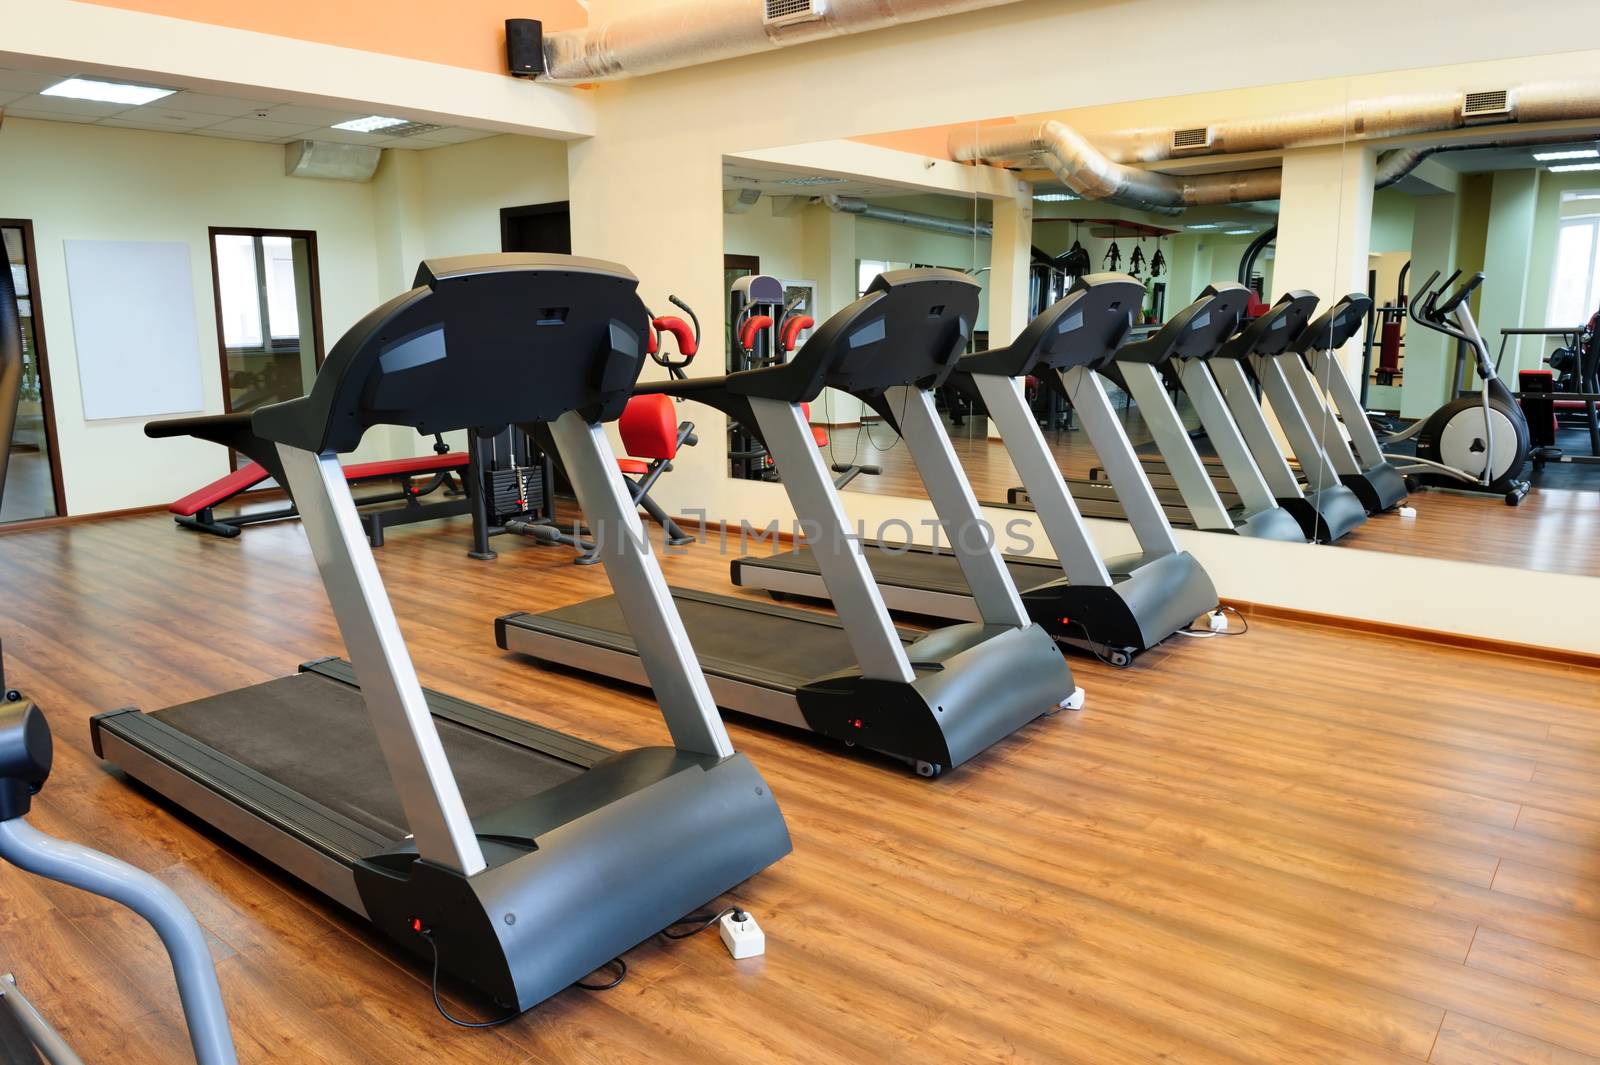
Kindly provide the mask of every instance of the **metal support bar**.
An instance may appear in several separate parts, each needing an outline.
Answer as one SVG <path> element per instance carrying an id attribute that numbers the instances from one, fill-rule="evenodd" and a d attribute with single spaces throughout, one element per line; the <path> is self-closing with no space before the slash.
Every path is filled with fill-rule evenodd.
<path id="1" fill-rule="evenodd" d="M 337 455 L 312 453 L 280 444 L 279 453 L 307 535 L 390 774 L 419 853 L 425 860 L 468 876 L 481 872 L 486 864 L 382 581 Z"/>
<path id="2" fill-rule="evenodd" d="M 996 422 L 1005 446 L 1065 574 L 1072 585 L 1109 587 L 1113 581 L 1090 537 L 1058 466 L 1025 399 L 1022 379 L 980 373 L 972 378 L 992 419 Z"/>
<path id="3" fill-rule="evenodd" d="M 1362 468 L 1369 469 L 1381 465 L 1386 461 L 1376 434 L 1366 414 L 1366 410 L 1332 353 L 1315 348 L 1310 354 L 1310 371 L 1324 386 L 1333 403 L 1348 439 L 1347 449 L 1354 448 L 1352 460 L 1358 462 Z M 1330 453 L 1338 450 L 1329 444 Z M 1285 358 L 1299 358 L 1286 353 Z"/>
<path id="4" fill-rule="evenodd" d="M 9 1011 L 14 1023 L 25 1035 L 30 1043 L 48 1065 L 83 1065 L 83 1061 L 18 988 L 13 973 L 0 974 L 0 1006 Z"/>
<path id="5" fill-rule="evenodd" d="M 915 675 L 861 550 L 859 538 L 852 533 L 837 490 L 824 466 L 810 426 L 797 403 L 752 397 L 749 403 L 810 545 L 828 592 L 864 677 L 910 683 Z"/>
<path id="6" fill-rule="evenodd" d="M 936 410 L 932 392 L 912 386 L 895 386 L 885 392 L 885 401 L 900 414 L 900 431 L 970 590 L 979 616 L 984 623 L 1026 628 L 1031 622 L 1002 558 L 991 526 L 986 522 Z"/>
<path id="7" fill-rule="evenodd" d="M 1142 552 L 1153 557 L 1179 553 L 1178 543 L 1144 467 L 1133 447 L 1099 374 L 1081 365 L 1062 372 L 1061 377 L 1072 410 L 1076 412 L 1140 545 Z"/>
<path id="8" fill-rule="evenodd" d="M 1341 483 L 1337 471 L 1322 448 L 1308 416 L 1308 410 L 1323 411 L 1325 422 L 1332 422 L 1307 375 L 1302 375 L 1302 390 L 1311 389 L 1304 395 L 1299 397 L 1286 371 L 1283 357 L 1263 357 L 1257 356 L 1251 361 L 1268 402 L 1313 492 Z M 1303 400 L 1314 405 L 1310 407 L 1302 406 Z"/>
<path id="9" fill-rule="evenodd" d="M 1222 463 L 1247 515 L 1251 516 L 1276 508 L 1277 502 L 1228 409 L 1207 362 L 1195 359 L 1177 361 L 1178 373 L 1186 394 L 1195 409 L 1207 437 Z"/>
<path id="10" fill-rule="evenodd" d="M 202 932 L 191 912 L 167 885 L 147 873 L 107 854 L 39 832 L 19 817 L 0 822 L 0 857 L 30 873 L 95 894 L 126 906 L 148 922 L 157 933 L 169 955 L 190 1035 L 192 1048 L 199 1065 L 237 1065 L 234 1045 L 212 958 Z"/>
<path id="11" fill-rule="evenodd" d="M 1300 486 L 1274 436 L 1247 374 L 1238 359 L 1213 359 L 1211 366 L 1213 376 L 1220 387 L 1239 432 L 1244 438 L 1271 493 L 1278 499 L 1295 499 L 1303 496 Z"/>
<path id="12" fill-rule="evenodd" d="M 1137 404 L 1197 528 L 1209 530 L 1232 531 L 1235 526 L 1154 367 L 1148 363 L 1118 363 L 1129 393 Z"/>
<path id="13" fill-rule="evenodd" d="M 588 422 L 571 410 L 549 425 L 550 432 L 573 486 L 608 577 L 676 748 L 725 758 L 735 753 L 646 533 L 602 425 Z"/>

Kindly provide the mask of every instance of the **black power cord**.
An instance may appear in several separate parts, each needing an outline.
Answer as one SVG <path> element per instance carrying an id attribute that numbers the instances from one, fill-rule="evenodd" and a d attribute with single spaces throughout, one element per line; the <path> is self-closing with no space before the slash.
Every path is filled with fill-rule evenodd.
<path id="1" fill-rule="evenodd" d="M 452 1024 L 462 1028 L 483 1029 L 501 1026 L 517 1018 L 522 1011 L 514 1010 L 500 1017 L 484 1021 L 471 1021 L 453 1015 L 444 1007 L 440 994 L 439 974 L 440 964 L 438 947 L 429 928 L 414 925 L 414 930 L 430 947 L 432 954 L 432 972 L 430 984 L 433 1002 L 439 1014 Z M 603 991 L 612 989 L 622 983 L 627 974 L 627 966 L 624 958 L 618 957 L 602 966 L 602 970 L 615 968 L 617 976 L 608 983 L 587 983 L 583 981 L 575 982 L 573 986 L 589 991 Z"/>
<path id="2" fill-rule="evenodd" d="M 716 913 L 702 912 L 691 914 L 673 923 L 660 933 L 666 938 L 676 940 L 686 939 L 715 925 L 725 916 L 735 915 L 737 920 L 742 921 L 748 916 L 739 906 L 730 906 Z M 684 931 L 672 931 L 682 925 L 694 925 Z"/>

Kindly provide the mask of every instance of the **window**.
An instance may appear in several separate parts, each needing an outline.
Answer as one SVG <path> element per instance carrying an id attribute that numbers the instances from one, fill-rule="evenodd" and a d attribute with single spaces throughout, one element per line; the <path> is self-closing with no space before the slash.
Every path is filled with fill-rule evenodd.
<path id="1" fill-rule="evenodd" d="M 1600 190 L 1585 192 L 1565 192 L 1562 197 L 1561 218 L 1546 320 L 1553 327 L 1586 322 L 1600 304 Z"/>
<path id="2" fill-rule="evenodd" d="M 307 232 L 215 229 L 211 230 L 216 307 L 226 410 L 237 412 L 306 394 L 322 356 L 315 234 Z"/>

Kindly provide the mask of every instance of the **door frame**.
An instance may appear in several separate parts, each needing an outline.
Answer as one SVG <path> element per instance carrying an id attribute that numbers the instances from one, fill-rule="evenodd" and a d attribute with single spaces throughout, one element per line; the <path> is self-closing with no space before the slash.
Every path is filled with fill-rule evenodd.
<path id="1" fill-rule="evenodd" d="M 215 236 L 228 235 L 253 237 L 280 236 L 307 240 L 311 292 L 314 365 L 320 369 L 325 357 L 323 337 L 319 257 L 315 231 L 274 228 L 208 226 L 207 248 L 211 269 L 214 313 L 224 413 L 232 413 L 228 360 L 220 295 L 220 280 L 215 248 Z M 236 465 L 236 458 L 230 448 L 230 464 Z M 264 335 L 270 332 L 268 324 L 263 322 Z"/>
<path id="2" fill-rule="evenodd" d="M 30 522 L 51 520 L 65 515 L 65 493 L 48 360 L 48 350 L 39 285 L 37 256 L 32 222 L 26 219 L 0 218 L 0 227 L 21 229 L 34 335 L 34 346 L 40 385 L 48 460 L 50 464 L 55 514 L 6 523 L 9 528 Z"/>

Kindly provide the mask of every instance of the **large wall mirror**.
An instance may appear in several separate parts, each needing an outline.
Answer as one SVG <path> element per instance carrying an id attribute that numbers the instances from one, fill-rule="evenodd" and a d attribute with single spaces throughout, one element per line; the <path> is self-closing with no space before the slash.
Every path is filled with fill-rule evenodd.
<path id="1" fill-rule="evenodd" d="M 1461 115 L 1475 104 L 1464 85 L 1455 111 L 1428 119 L 1424 102 L 1381 100 L 1383 108 L 1415 107 L 1404 135 L 1385 136 L 1378 104 L 1310 83 L 1275 94 L 1218 93 L 945 125 L 726 156 L 722 170 L 730 368 L 782 357 L 812 326 L 860 295 L 878 272 L 911 266 L 941 266 L 972 275 L 984 292 L 972 350 L 1009 344 L 1029 322 L 1094 275 L 1121 273 L 1143 289 L 1120 349 L 1092 369 L 1117 428 L 1102 425 L 1063 381 L 1030 374 L 1024 384 L 1028 405 L 1084 517 L 1126 520 L 1108 449 L 1130 448 L 1145 484 L 1174 528 L 1584 575 L 1600 575 L 1600 370 L 1592 323 L 1600 305 L 1600 128 L 1529 129 L 1498 139 Z M 885 419 L 846 396 L 828 392 L 809 411 L 818 444 L 847 491 L 923 496 L 914 468 Z M 1003 443 L 977 397 L 946 388 L 937 403 L 980 502 L 1025 510 L 1030 502 Z M 728 475 L 773 481 L 782 474 L 737 428 L 730 433 Z M 1200 350 L 1179 334 L 1221 314 L 1232 322 Z M 774 282 L 761 303 L 751 301 L 752 278 Z"/>

